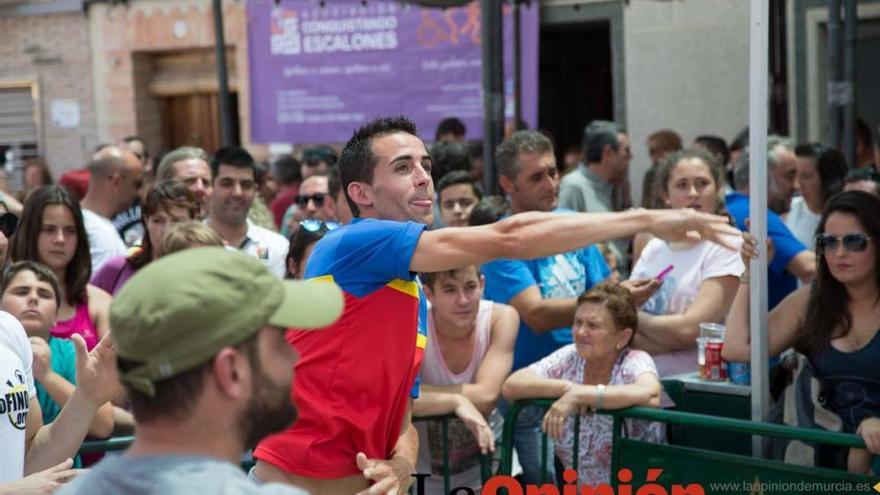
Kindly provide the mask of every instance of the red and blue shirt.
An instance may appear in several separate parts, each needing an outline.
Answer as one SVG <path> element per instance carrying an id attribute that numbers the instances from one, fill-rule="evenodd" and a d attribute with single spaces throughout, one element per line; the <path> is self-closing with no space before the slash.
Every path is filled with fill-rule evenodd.
<path id="1" fill-rule="evenodd" d="M 418 396 L 418 373 L 426 343 L 427 307 L 414 273 L 410 272 L 410 262 L 425 224 L 369 219 L 355 219 L 352 223 L 330 232 L 318 242 L 307 264 L 306 278 L 333 280 L 345 294 L 345 309 L 340 319 L 330 327 L 317 331 L 289 331 L 288 340 L 302 356 L 296 366 L 292 396 L 299 410 L 299 418 L 292 427 L 261 442 L 253 455 L 286 471 L 302 476 L 317 478 L 336 478 L 359 474 L 355 460 L 357 452 L 363 452 L 370 458 L 388 459 L 398 438 L 409 398 Z"/>

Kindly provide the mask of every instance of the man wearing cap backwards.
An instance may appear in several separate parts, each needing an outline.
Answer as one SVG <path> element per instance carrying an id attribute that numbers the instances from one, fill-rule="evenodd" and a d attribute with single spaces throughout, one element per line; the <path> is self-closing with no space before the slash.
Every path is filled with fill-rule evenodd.
<path id="1" fill-rule="evenodd" d="M 285 328 L 292 326 L 303 329 L 321 328 L 335 321 L 342 312 L 343 298 L 338 286 L 324 282 L 281 282 L 256 258 L 214 246 L 188 250 L 159 259 L 137 273 L 112 302 L 110 318 L 118 357 L 119 376 L 128 393 L 136 423 L 135 440 L 124 456 L 107 458 L 59 492 L 63 494 L 158 494 L 166 495 L 199 493 L 258 494 L 303 494 L 300 490 L 279 484 L 257 485 L 250 481 L 237 465 L 244 450 L 254 446 L 263 436 L 290 426 L 298 412 L 290 400 L 291 370 L 298 357 L 295 350 L 284 341 Z"/>
<path id="2" fill-rule="evenodd" d="M 293 394 L 301 411 L 296 425 L 263 441 L 255 451 L 255 477 L 267 481 L 284 481 L 304 488 L 314 495 L 337 495 L 394 493 L 402 495 L 411 484 L 418 448 L 418 436 L 410 421 L 411 400 L 418 395 L 418 371 L 425 342 L 426 305 L 414 278 L 416 272 L 439 272 L 480 264 L 496 258 L 528 258 L 545 257 L 646 230 L 669 241 L 700 237 L 718 241 L 722 235 L 739 236 L 723 217 L 682 210 L 636 210 L 619 213 L 557 215 L 530 211 L 486 226 L 424 230 L 431 221 L 434 194 L 429 153 L 409 119 L 401 117 L 377 119 L 358 129 L 342 151 L 338 164 L 345 193 L 355 219 L 351 223 L 328 233 L 315 247 L 305 277 L 333 279 L 345 292 L 346 310 L 337 323 L 320 332 L 291 332 L 288 339 L 301 352 Z M 539 161 L 544 166 L 556 166 L 552 153 L 525 153 L 520 158 Z"/>

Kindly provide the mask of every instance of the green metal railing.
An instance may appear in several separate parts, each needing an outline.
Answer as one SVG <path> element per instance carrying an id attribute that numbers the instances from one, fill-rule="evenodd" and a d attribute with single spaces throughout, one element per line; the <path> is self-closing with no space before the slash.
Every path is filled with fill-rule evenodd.
<path id="1" fill-rule="evenodd" d="M 766 423 L 757 423 L 746 420 L 652 408 L 636 407 L 613 411 L 599 411 L 613 417 L 611 484 L 617 485 L 616 473 L 625 468 L 633 472 L 643 472 L 655 468 L 664 470 L 658 482 L 663 485 L 701 483 L 707 487 L 712 483 L 751 480 L 760 480 L 764 482 L 848 482 L 862 486 L 874 486 L 880 478 L 831 469 L 790 464 L 770 459 L 753 458 L 747 455 L 682 445 L 657 444 L 626 438 L 623 433 L 625 420 L 632 419 L 660 422 L 669 425 L 748 435 L 753 435 L 798 441 L 803 443 L 853 448 L 866 448 L 862 438 L 856 435 Z M 512 470 L 513 436 L 518 415 L 527 407 L 539 407 L 544 411 L 552 405 L 552 399 L 518 401 L 511 404 L 505 418 L 502 440 L 500 444 L 500 464 L 496 474 L 510 475 Z M 413 418 L 414 422 L 440 421 L 442 430 L 443 475 L 445 494 L 450 492 L 449 422 L 456 417 L 452 414 L 439 416 Z M 78 454 L 96 453 L 125 450 L 134 439 L 129 436 L 84 442 Z M 542 435 L 541 483 L 556 481 L 548 479 L 550 456 L 547 437 Z M 580 415 L 574 415 L 572 466 L 578 466 L 579 450 Z M 484 484 L 493 474 L 492 455 L 481 455 L 481 476 Z M 774 490 L 773 493 L 799 493 L 795 491 Z"/>
<path id="2" fill-rule="evenodd" d="M 769 459 L 755 459 L 748 455 L 678 445 L 658 444 L 624 438 L 623 433 L 625 419 L 638 419 L 691 428 L 696 427 L 719 432 L 736 433 L 792 440 L 805 443 L 855 448 L 866 448 L 862 438 L 856 435 L 766 423 L 757 423 L 746 420 L 652 408 L 635 407 L 621 410 L 598 412 L 613 416 L 611 483 L 617 485 L 616 473 L 623 468 L 643 472 L 653 468 L 664 469 L 660 484 L 668 486 L 673 482 L 685 484 L 702 482 L 735 481 L 762 479 L 766 481 L 797 482 L 806 481 L 823 482 L 846 481 L 863 486 L 872 486 L 878 482 L 878 478 L 826 468 L 795 465 Z M 516 421 L 521 411 L 528 407 L 539 407 L 544 411 L 552 405 L 553 399 L 537 399 L 513 402 L 505 418 L 499 474 L 510 475 L 512 470 L 513 438 Z M 578 466 L 579 452 L 580 415 L 574 415 L 572 466 Z M 547 435 L 542 435 L 541 483 L 556 481 L 548 480 Z"/>
<path id="3" fill-rule="evenodd" d="M 123 436 L 121 437 L 114 437 L 103 440 L 93 440 L 85 441 L 80 448 L 78 454 L 103 453 L 113 451 L 118 451 L 127 449 L 134 440 L 134 436 Z"/>
<path id="4" fill-rule="evenodd" d="M 453 414 L 447 414 L 445 415 L 414 417 L 412 418 L 413 422 L 431 422 L 436 421 L 441 423 L 442 439 L 443 473 L 444 489 L 444 493 L 449 493 L 451 490 L 451 478 L 449 466 L 449 436 L 448 432 L 449 426 L 449 422 L 458 418 Z M 492 475 L 492 454 L 481 454 L 480 458 L 482 483 L 485 483 Z"/>
<path id="5" fill-rule="evenodd" d="M 654 444 L 624 437 L 622 433 L 625 419 L 636 419 L 661 422 L 667 425 L 676 425 L 790 440 L 810 444 L 855 448 L 866 448 L 862 438 L 856 435 L 775 424 L 659 409 L 636 407 L 615 411 L 605 411 L 614 417 L 611 477 L 611 484 L 617 485 L 616 473 L 625 468 L 634 473 L 656 468 L 664 470 L 658 483 L 665 486 L 676 484 L 700 484 L 708 491 L 713 484 L 733 486 L 745 482 L 757 482 L 775 484 L 770 491 L 775 494 L 802 494 L 804 483 L 814 483 L 818 486 L 828 486 L 832 483 L 850 483 L 847 489 L 834 488 L 838 493 L 861 491 L 876 484 L 880 478 L 833 469 L 792 464 L 772 459 L 756 458 L 746 455 L 678 445 Z"/>
<path id="6" fill-rule="evenodd" d="M 513 448 L 513 437 L 517 420 L 521 411 L 528 407 L 537 407 L 546 412 L 556 399 L 532 399 L 518 401 L 511 403 L 504 420 L 502 441 L 501 460 L 499 474 L 510 475 L 512 470 Z M 541 483 L 554 480 L 547 480 L 549 474 L 548 455 L 548 439 L 545 433 L 541 438 Z M 579 435 L 576 434 L 573 447 L 573 462 L 576 463 L 579 449 L 578 440 Z M 575 416 L 575 431 L 580 432 L 580 416 Z"/>
<path id="7" fill-rule="evenodd" d="M 457 418 L 453 413 L 439 416 L 419 417 L 414 417 L 412 421 L 417 422 L 439 421 L 441 424 L 443 440 L 442 444 L 444 487 L 446 493 L 450 492 L 449 447 L 448 429 L 450 421 Z M 134 439 L 133 435 L 132 436 L 116 437 L 103 440 L 91 440 L 84 442 L 78 453 L 80 454 L 101 453 L 124 450 L 128 448 Z M 481 478 L 484 483 L 492 476 L 492 454 L 482 454 L 480 458 L 481 468 Z M 253 465 L 253 461 L 243 461 L 241 465 L 243 470 L 248 471 Z"/>

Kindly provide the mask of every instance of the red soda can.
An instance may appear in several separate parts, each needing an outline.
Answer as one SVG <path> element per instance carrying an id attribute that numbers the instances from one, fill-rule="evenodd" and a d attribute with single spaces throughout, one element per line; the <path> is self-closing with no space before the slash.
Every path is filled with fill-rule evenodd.
<path id="1" fill-rule="evenodd" d="M 717 381 L 722 381 L 727 379 L 727 369 L 726 362 L 722 359 L 721 354 L 723 346 L 723 341 L 710 341 L 706 343 L 705 360 L 705 379 Z"/>

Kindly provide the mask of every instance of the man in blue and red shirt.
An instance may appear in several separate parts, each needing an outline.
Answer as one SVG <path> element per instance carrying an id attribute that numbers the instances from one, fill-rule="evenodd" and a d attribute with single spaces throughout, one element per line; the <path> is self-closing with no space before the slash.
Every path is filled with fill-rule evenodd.
<path id="1" fill-rule="evenodd" d="M 341 320 L 321 332 L 291 332 L 288 340 L 301 352 L 292 393 L 301 413 L 294 426 L 263 441 L 253 453 L 258 460 L 253 475 L 260 480 L 292 483 L 315 495 L 363 492 L 368 494 L 405 493 L 411 483 L 418 450 L 418 436 L 410 417 L 412 398 L 418 395 L 417 375 L 425 343 L 426 306 L 415 278 L 415 273 L 447 271 L 500 258 L 536 258 L 569 251 L 595 243 L 648 231 L 669 241 L 694 236 L 717 240 L 724 234 L 739 236 L 723 217 L 680 210 L 651 211 L 637 210 L 619 213 L 557 215 L 552 213 L 528 212 L 485 226 L 424 230 L 431 220 L 434 194 L 430 156 L 411 121 L 403 117 L 374 119 L 356 131 L 343 150 L 338 163 L 344 192 L 355 217 L 351 223 L 328 233 L 316 246 L 306 269 L 306 277 L 334 280 L 345 293 L 346 306 Z"/>

